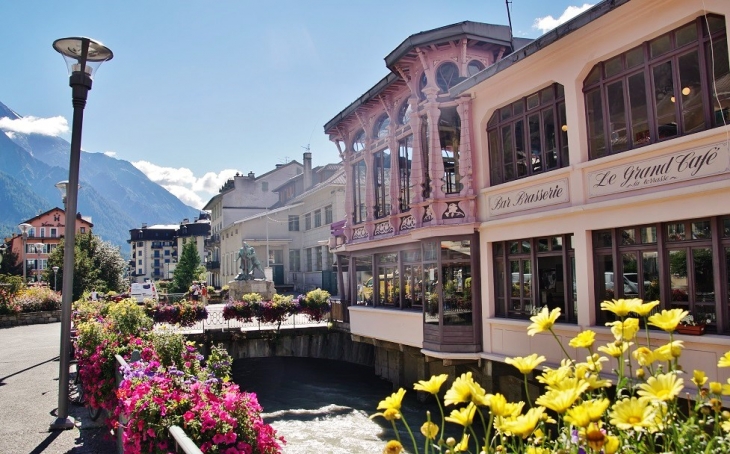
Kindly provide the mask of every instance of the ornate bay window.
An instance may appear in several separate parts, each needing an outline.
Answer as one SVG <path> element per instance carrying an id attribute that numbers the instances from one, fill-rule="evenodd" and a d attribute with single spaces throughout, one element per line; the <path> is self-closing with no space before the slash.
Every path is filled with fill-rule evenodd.
<path id="1" fill-rule="evenodd" d="M 374 154 L 374 180 L 375 198 L 374 215 L 376 219 L 390 215 L 391 205 L 390 189 L 391 169 L 391 161 L 390 150 L 386 148 Z"/>
<path id="2" fill-rule="evenodd" d="M 411 169 L 413 153 L 413 136 L 409 135 L 399 141 L 399 155 L 398 164 L 399 186 L 399 208 L 400 212 L 404 212 L 409 211 L 411 202 L 414 200 L 415 191 L 411 181 Z"/>
<path id="3" fill-rule="evenodd" d="M 704 16 L 595 66 L 584 81 L 590 159 L 596 159 L 664 140 L 724 125 L 730 122 L 730 92 L 724 89 L 730 81 L 725 20 L 721 15 Z"/>
<path id="4" fill-rule="evenodd" d="M 444 170 L 443 183 L 442 189 L 445 194 L 450 194 L 459 193 L 463 189 L 460 181 L 459 164 L 459 150 L 461 135 L 461 123 L 460 118 L 455 107 L 442 108 L 438 124 L 439 137 Z"/>
<path id="5" fill-rule="evenodd" d="M 556 83 L 509 105 L 496 110 L 490 119 L 487 126 L 490 167 L 490 182 L 492 186 L 564 167 L 569 165 L 567 127 L 563 86 Z"/>

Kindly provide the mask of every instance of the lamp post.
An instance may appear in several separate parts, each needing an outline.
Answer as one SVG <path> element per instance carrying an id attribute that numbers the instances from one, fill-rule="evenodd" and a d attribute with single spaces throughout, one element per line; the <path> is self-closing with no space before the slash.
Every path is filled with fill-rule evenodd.
<path id="1" fill-rule="evenodd" d="M 4 254 L 7 248 L 7 246 L 3 243 L 1 244 L 0 245 L 0 264 L 2 263 Z"/>
<path id="2" fill-rule="evenodd" d="M 86 37 L 71 37 L 54 40 L 53 48 L 62 55 L 67 64 L 69 72 L 69 84 L 72 90 L 73 119 L 68 182 L 66 186 L 65 210 L 66 216 L 65 228 L 62 291 L 62 301 L 58 403 L 57 418 L 50 426 L 50 430 L 69 429 L 74 427 L 75 420 L 68 415 L 69 397 L 68 398 L 71 309 L 73 293 L 73 281 L 75 234 L 81 146 L 81 137 L 83 121 L 83 112 L 89 91 L 92 87 L 92 80 L 95 72 L 102 63 L 113 58 L 112 51 L 99 42 Z"/>
<path id="3" fill-rule="evenodd" d="M 42 260 L 41 256 L 43 253 L 44 243 L 39 242 L 34 245 L 34 247 L 37 257 L 37 263 L 35 269 L 36 278 L 36 282 L 40 283 L 42 279 L 41 272 L 42 271 L 41 264 L 41 260 Z"/>
<path id="4" fill-rule="evenodd" d="M 27 281 L 27 269 L 26 248 L 26 244 L 29 232 L 32 227 L 30 224 L 25 223 L 21 223 L 18 227 L 21 231 L 22 243 L 22 252 L 23 252 L 22 256 L 23 264 L 22 262 L 23 274 L 23 282 L 26 283 Z"/>
<path id="5" fill-rule="evenodd" d="M 53 266 L 52 269 L 54 273 L 54 291 L 57 291 L 56 281 L 57 273 L 59 269 L 59 267 L 57 266 Z"/>

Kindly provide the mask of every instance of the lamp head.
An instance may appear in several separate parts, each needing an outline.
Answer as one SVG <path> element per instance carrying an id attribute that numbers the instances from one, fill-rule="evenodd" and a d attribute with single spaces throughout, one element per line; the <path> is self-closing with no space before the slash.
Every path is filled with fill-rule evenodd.
<path id="1" fill-rule="evenodd" d="M 43 251 L 44 247 L 44 243 L 39 243 L 41 242 L 34 244 L 36 252 L 36 253 L 40 254 Z"/>
<path id="2" fill-rule="evenodd" d="M 84 37 L 69 37 L 55 40 L 53 44 L 54 49 L 61 54 L 66 62 L 70 76 L 76 73 L 86 73 L 89 78 L 93 79 L 95 73 L 102 62 L 113 59 L 113 54 L 111 50 L 98 41 Z"/>
<path id="3" fill-rule="evenodd" d="M 52 269 L 55 274 L 59 269 L 59 267 L 57 266 L 53 266 Z"/>
<path id="4" fill-rule="evenodd" d="M 33 227 L 29 224 L 25 223 L 22 223 L 18 225 L 18 226 L 24 238 L 27 238 L 29 230 Z"/>

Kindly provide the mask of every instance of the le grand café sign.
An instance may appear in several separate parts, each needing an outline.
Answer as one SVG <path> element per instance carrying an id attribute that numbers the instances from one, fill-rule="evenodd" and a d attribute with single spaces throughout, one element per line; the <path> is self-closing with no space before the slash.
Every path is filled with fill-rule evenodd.
<path id="1" fill-rule="evenodd" d="M 642 161 L 633 162 L 620 166 L 602 169 L 597 171 L 588 173 L 589 197 L 598 197 L 628 191 L 642 189 L 701 178 L 730 171 L 730 149 L 728 141 L 717 143 L 673 153 Z"/>

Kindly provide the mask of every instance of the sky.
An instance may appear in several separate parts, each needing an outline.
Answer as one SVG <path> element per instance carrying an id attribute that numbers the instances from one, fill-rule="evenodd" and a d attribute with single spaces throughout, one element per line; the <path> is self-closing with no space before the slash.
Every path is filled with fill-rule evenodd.
<path id="1" fill-rule="evenodd" d="M 336 147 L 324 133 L 322 126 L 387 75 L 384 58 L 412 34 L 467 20 L 508 25 L 507 8 L 503 0 L 236 0 L 153 0 L 45 2 L 32 0 L 3 2 L 0 34 L 5 62 L 0 73 L 0 101 L 21 116 L 21 120 L 0 119 L 0 130 L 11 136 L 13 132 L 38 133 L 59 136 L 69 141 L 73 109 L 65 61 L 52 47 L 53 40 L 83 35 L 102 42 L 114 52 L 113 59 L 102 64 L 95 76 L 84 113 L 82 148 L 128 161 L 189 205 L 200 209 L 235 172 L 262 174 L 289 160 L 302 161 L 302 154 L 309 148 L 315 166 L 340 161 Z M 514 36 L 535 38 L 589 8 L 592 4 L 570 0 L 511 0 L 510 12 Z"/>

